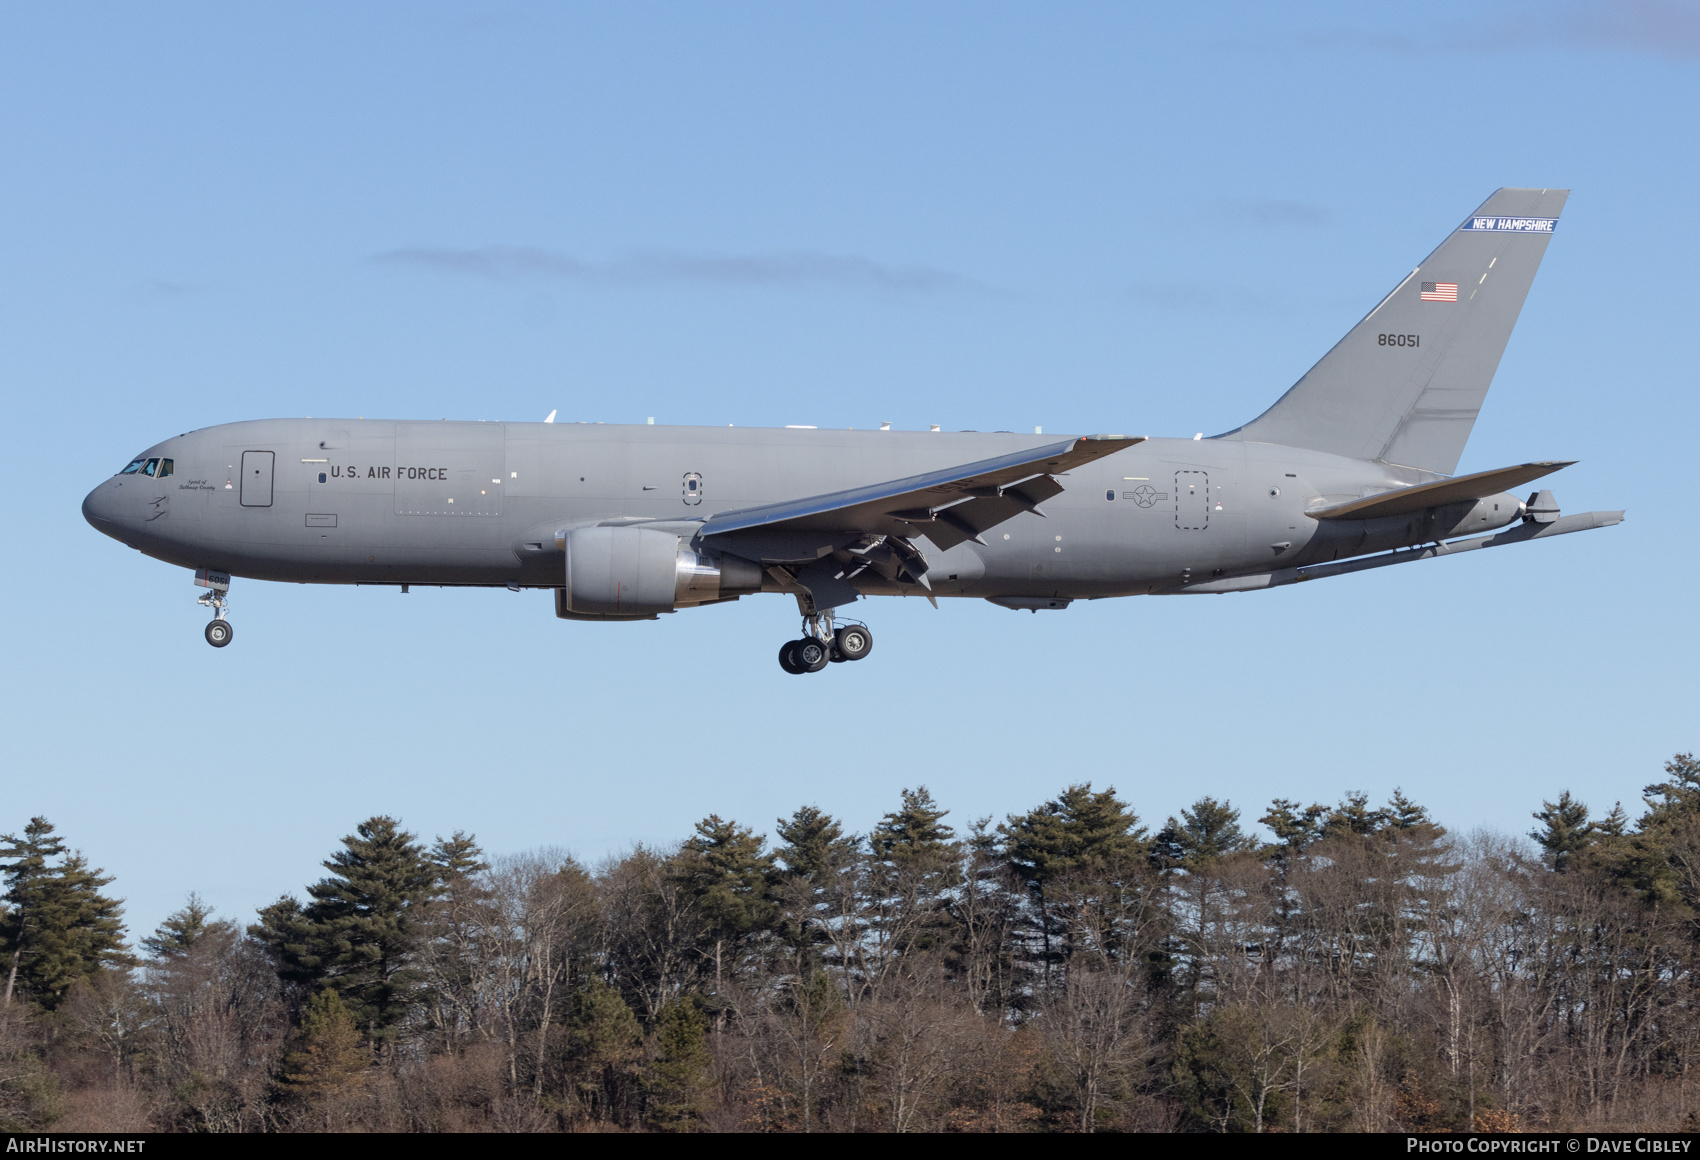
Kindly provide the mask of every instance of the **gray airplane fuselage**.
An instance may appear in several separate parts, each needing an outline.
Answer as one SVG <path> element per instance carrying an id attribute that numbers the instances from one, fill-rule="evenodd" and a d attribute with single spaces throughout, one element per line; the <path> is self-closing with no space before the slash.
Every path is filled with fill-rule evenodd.
<path id="1" fill-rule="evenodd" d="M 582 424 L 281 419 L 218 425 L 162 441 L 138 457 L 171 461 L 170 476 L 119 475 L 93 489 L 82 508 L 91 525 L 134 548 L 169 563 L 264 580 L 327 583 L 561 587 L 563 579 L 562 531 L 613 521 L 699 521 L 714 513 L 837 491 L 1056 443 L 1052 435 Z M 1509 493 L 1448 506 L 1421 517 L 1317 521 L 1309 510 L 1440 478 L 1435 473 L 1232 437 L 1209 439 L 1151 439 L 1065 474 L 1063 493 L 985 533 L 983 542 L 928 553 L 930 589 L 937 596 L 1078 599 L 1162 592 L 1213 577 L 1246 575 L 1400 547 L 1510 524 L 1523 507 Z M 863 594 L 922 594 L 922 588 L 868 574 L 856 584 Z"/>
<path id="2" fill-rule="evenodd" d="M 157 444 L 87 496 L 83 513 L 98 529 L 150 555 L 195 570 L 215 615 L 205 633 L 216 648 L 232 639 L 223 599 L 230 575 L 286 582 L 554 588 L 561 618 L 632 620 L 768 591 L 795 596 L 808 635 L 781 648 L 780 664 L 796 674 L 868 655 L 872 630 L 833 628 L 834 611 L 871 594 L 982 597 L 1011 608 L 1063 608 L 1072 600 L 1143 594 L 1244 592 L 1613 525 L 1623 512 L 1561 514 L 1550 490 L 1521 501 L 1507 491 L 1566 467 L 1569 461 L 1543 460 L 1456 476 L 1454 472 L 1569 193 L 1561 188 L 1499 188 L 1267 410 L 1235 430 L 1207 439 L 761 428 L 301 419 L 234 423 L 191 432 Z"/>

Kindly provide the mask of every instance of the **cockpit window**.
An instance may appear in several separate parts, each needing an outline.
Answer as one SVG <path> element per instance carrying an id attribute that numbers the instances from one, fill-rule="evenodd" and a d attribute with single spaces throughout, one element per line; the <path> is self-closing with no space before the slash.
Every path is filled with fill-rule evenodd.
<path id="1" fill-rule="evenodd" d="M 166 458 L 156 458 L 141 457 L 134 460 L 121 470 L 120 475 L 140 474 L 157 478 L 164 478 L 174 474 L 174 460 Z"/>

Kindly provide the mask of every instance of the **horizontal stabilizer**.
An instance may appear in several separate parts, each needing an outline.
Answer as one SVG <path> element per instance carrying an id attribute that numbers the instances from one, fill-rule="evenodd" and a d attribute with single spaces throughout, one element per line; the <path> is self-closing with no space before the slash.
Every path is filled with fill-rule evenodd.
<path id="1" fill-rule="evenodd" d="M 1473 538 L 1439 543 L 1358 558 L 1196 583 L 1163 590 L 1166 594 L 1220 594 L 1258 590 L 1353 573 L 1376 568 L 1457 554 L 1612 526 L 1622 523 L 1624 511 L 1596 511 L 1560 518 L 1548 523 L 1528 522 L 1510 530 Z"/>
<path id="2" fill-rule="evenodd" d="M 1481 499 L 1507 491 L 1571 465 L 1577 461 L 1543 461 L 1460 476 L 1382 493 L 1346 503 L 1307 512 L 1311 518 L 1319 520 L 1363 520 L 1406 515 L 1438 506 Z"/>

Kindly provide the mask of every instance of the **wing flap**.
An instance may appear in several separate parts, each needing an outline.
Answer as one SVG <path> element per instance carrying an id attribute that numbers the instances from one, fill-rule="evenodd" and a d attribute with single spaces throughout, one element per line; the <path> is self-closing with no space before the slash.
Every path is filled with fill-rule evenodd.
<path id="1" fill-rule="evenodd" d="M 1571 465 L 1577 461 L 1543 461 L 1476 473 L 1395 490 L 1305 513 L 1315 520 L 1353 519 L 1360 520 L 1404 515 L 1447 504 L 1477 500 L 1506 491 Z"/>

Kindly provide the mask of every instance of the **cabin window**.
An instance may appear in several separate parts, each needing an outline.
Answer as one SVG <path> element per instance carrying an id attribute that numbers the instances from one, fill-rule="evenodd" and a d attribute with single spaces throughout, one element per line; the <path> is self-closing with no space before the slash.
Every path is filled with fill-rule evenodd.
<path id="1" fill-rule="evenodd" d="M 174 460 L 167 458 L 161 460 L 157 478 L 165 478 L 174 475 Z"/>
<path id="2" fill-rule="evenodd" d="M 159 458 L 149 458 L 141 469 L 141 474 L 151 477 L 155 476 L 160 462 Z"/>
<path id="3" fill-rule="evenodd" d="M 123 468 L 119 474 L 134 474 L 141 470 L 147 461 L 145 458 L 138 458 Z"/>

